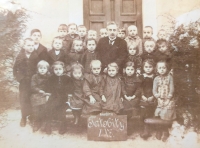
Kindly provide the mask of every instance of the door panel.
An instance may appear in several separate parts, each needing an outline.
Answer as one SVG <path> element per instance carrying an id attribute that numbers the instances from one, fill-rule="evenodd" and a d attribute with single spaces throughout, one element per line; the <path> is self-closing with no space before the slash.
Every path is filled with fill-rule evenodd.
<path id="1" fill-rule="evenodd" d="M 126 28 L 130 25 L 136 25 L 138 28 L 138 33 L 141 37 L 142 35 L 142 0 L 84 0 L 84 22 L 85 26 L 89 29 L 93 29 L 99 32 L 100 28 L 105 28 L 108 21 L 115 21 L 120 27 L 124 27 Z"/>

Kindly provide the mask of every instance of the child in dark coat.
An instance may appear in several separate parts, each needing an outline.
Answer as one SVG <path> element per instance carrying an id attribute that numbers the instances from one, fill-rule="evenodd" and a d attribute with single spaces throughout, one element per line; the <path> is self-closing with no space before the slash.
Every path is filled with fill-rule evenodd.
<path id="1" fill-rule="evenodd" d="M 82 56 L 81 62 L 84 67 L 84 72 L 86 73 L 90 73 L 91 70 L 90 65 L 90 64 L 92 60 L 96 60 L 98 59 L 97 54 L 95 50 L 96 50 L 96 45 L 97 43 L 95 39 L 89 39 L 86 41 L 87 49 Z"/>
<path id="2" fill-rule="evenodd" d="M 55 37 L 53 40 L 52 47 L 53 45 L 53 49 L 48 52 L 49 58 L 49 63 L 51 66 L 54 62 L 59 61 L 63 61 L 61 62 L 66 63 L 66 55 L 64 51 L 65 50 L 61 50 L 63 47 L 63 42 L 62 38 L 58 37 Z"/>
<path id="3" fill-rule="evenodd" d="M 124 70 L 125 74 L 122 80 L 122 87 L 123 103 L 124 107 L 123 112 L 127 115 L 128 119 L 132 117 L 133 113 L 135 115 L 137 115 L 139 108 L 139 104 L 140 98 L 139 100 L 140 94 L 140 90 L 141 80 L 136 76 L 135 69 L 135 64 L 132 62 L 127 62 L 125 65 Z"/>
<path id="4" fill-rule="evenodd" d="M 31 35 L 30 37 L 34 42 L 35 43 L 34 48 L 36 52 L 38 55 L 39 61 L 44 60 L 48 62 L 49 58 L 47 52 L 48 54 L 47 49 L 44 45 L 43 46 L 40 42 L 41 38 L 42 38 L 42 34 L 40 30 L 38 29 L 34 29 L 31 31 Z"/>
<path id="5" fill-rule="evenodd" d="M 103 76 L 100 74 L 101 70 L 101 62 L 98 60 L 92 60 L 91 65 L 90 63 L 91 73 L 89 74 L 85 74 L 85 78 L 83 86 L 83 91 L 86 97 L 85 100 L 85 104 L 83 108 L 83 113 L 88 114 L 97 114 L 101 112 L 101 97 L 103 88 Z"/>
<path id="6" fill-rule="evenodd" d="M 66 113 L 66 103 L 68 100 L 68 98 L 67 98 L 69 94 L 72 94 L 72 88 L 73 90 L 71 78 L 66 75 L 64 75 L 64 67 L 65 67 L 64 63 L 60 61 L 56 61 L 52 66 L 53 72 L 54 73 L 49 79 L 47 85 L 48 86 L 48 90 L 47 92 L 51 94 L 47 102 L 47 117 L 46 132 L 47 134 L 51 134 L 51 121 L 56 118 L 61 121 L 60 127 L 59 130 L 59 134 L 63 134 L 66 132 L 67 128 L 67 124 L 65 115 Z"/>
<path id="7" fill-rule="evenodd" d="M 32 39 L 28 38 L 24 40 L 24 45 L 16 59 L 13 69 L 13 74 L 14 76 L 20 84 L 19 85 L 19 94 L 21 110 L 21 114 L 22 118 L 21 119 L 20 126 L 23 127 L 26 125 L 26 117 L 30 115 L 32 111 L 31 108 L 30 95 L 31 97 L 31 80 L 32 76 L 36 73 L 37 70 L 38 56 L 36 52 L 35 50 L 34 52 L 34 42 Z"/>
<path id="8" fill-rule="evenodd" d="M 84 70 L 82 65 L 77 62 L 78 63 L 73 64 L 71 68 L 71 75 L 74 89 L 73 90 L 73 94 L 71 100 L 69 100 L 69 106 L 71 107 L 73 115 L 74 115 L 74 123 L 76 126 L 79 122 L 82 110 L 84 104 L 84 100 L 83 85 L 84 82 L 83 71 Z"/>
<path id="9" fill-rule="evenodd" d="M 51 95 L 48 93 L 46 93 L 47 89 L 47 81 L 49 77 L 48 73 L 49 67 L 49 63 L 43 60 L 39 62 L 37 66 L 38 70 L 38 73 L 34 75 L 33 76 L 31 80 L 31 91 L 32 89 L 31 101 L 33 113 L 32 113 L 34 121 L 33 124 L 33 132 L 35 132 L 39 130 L 42 124 L 42 129 L 43 131 L 45 126 L 46 120 L 46 106 L 47 98 Z"/>

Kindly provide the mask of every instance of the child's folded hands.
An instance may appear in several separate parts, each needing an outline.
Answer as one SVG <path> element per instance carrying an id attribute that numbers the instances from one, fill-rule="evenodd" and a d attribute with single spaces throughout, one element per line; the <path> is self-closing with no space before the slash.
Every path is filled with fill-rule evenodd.
<path id="1" fill-rule="evenodd" d="M 91 95 L 88 97 L 90 98 L 90 102 L 91 104 L 95 104 L 96 103 L 96 99 Z"/>
<path id="2" fill-rule="evenodd" d="M 106 99 L 104 95 L 102 95 L 102 101 L 105 102 L 106 102 Z"/>

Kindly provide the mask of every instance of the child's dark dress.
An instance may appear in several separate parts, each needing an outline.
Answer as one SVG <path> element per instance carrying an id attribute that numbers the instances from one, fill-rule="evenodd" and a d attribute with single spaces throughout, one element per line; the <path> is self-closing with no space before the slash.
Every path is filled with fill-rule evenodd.
<path id="1" fill-rule="evenodd" d="M 83 113 L 88 114 L 94 112 L 100 112 L 101 110 L 101 98 L 103 87 L 102 89 L 103 81 L 103 76 L 101 75 L 96 76 L 93 74 L 86 74 L 85 77 L 85 79 L 83 87 L 84 95 L 86 96 L 85 100 L 85 104 L 83 108 Z M 95 98 L 96 102 L 97 103 L 92 104 L 91 105 L 89 96 L 91 95 Z"/>
<path id="2" fill-rule="evenodd" d="M 131 96 L 135 95 L 136 97 L 130 101 L 126 100 L 125 98 L 123 99 L 124 111 L 130 111 L 134 109 L 139 107 L 140 95 L 140 89 L 141 81 L 138 77 L 134 75 L 135 76 L 128 77 L 130 76 L 126 76 L 121 80 L 123 80 L 122 85 L 122 90 L 123 98 L 125 94 L 127 96 Z"/>
<path id="3" fill-rule="evenodd" d="M 142 80 L 141 89 L 141 96 L 143 96 L 143 95 L 147 98 L 152 97 L 153 95 L 153 90 L 152 92 L 153 86 L 154 75 L 149 76 L 145 74 L 144 74 L 140 76 L 141 82 Z M 149 117 L 153 117 L 156 106 L 156 103 L 154 101 L 150 102 L 144 102 L 141 97 L 140 101 L 140 105 L 141 109 L 140 110 L 141 116 L 143 119 Z"/>
<path id="4" fill-rule="evenodd" d="M 121 80 L 118 76 L 112 77 L 108 76 L 105 76 L 104 81 L 103 89 L 103 93 L 102 93 L 105 97 L 106 98 L 106 102 L 102 102 L 102 110 L 115 112 L 116 113 L 120 113 L 120 110 L 124 108 L 123 105 L 121 97 L 122 86 L 121 85 Z"/>
<path id="5" fill-rule="evenodd" d="M 65 75 L 60 76 L 52 75 L 49 79 L 47 85 L 48 89 L 48 93 L 51 93 L 51 97 L 50 95 L 48 102 L 47 100 L 47 108 L 48 118 L 49 122 L 53 119 L 61 120 L 63 122 L 65 121 L 66 103 L 68 100 L 68 94 L 72 94 L 73 84 L 70 77 L 69 77 Z"/>
<path id="6" fill-rule="evenodd" d="M 19 54 L 16 59 L 13 69 L 13 74 L 16 78 L 19 83 L 19 94 L 20 102 L 22 117 L 23 118 L 31 114 L 32 110 L 31 109 L 31 103 L 30 99 L 31 93 L 31 80 L 32 76 L 36 73 L 37 69 L 38 57 L 37 53 L 34 50 L 31 54 L 29 58 L 26 57 L 25 50 L 23 49 L 22 48 Z"/>
<path id="7" fill-rule="evenodd" d="M 31 88 L 32 90 L 31 101 L 33 112 L 34 119 L 36 122 L 45 121 L 46 117 L 46 96 L 38 91 L 43 90 L 45 93 L 47 90 L 47 83 L 49 76 L 50 75 L 40 75 L 39 73 L 34 75 L 33 76 L 31 80 Z"/>
<path id="8" fill-rule="evenodd" d="M 84 104 L 84 99 L 83 86 L 84 80 L 83 78 L 79 80 L 78 80 L 74 78 L 72 78 L 73 80 L 72 79 L 73 88 L 74 88 L 73 90 L 72 97 L 70 101 L 70 105 L 71 109 L 76 110 L 76 109 L 78 110 L 82 109 L 82 108 Z"/>

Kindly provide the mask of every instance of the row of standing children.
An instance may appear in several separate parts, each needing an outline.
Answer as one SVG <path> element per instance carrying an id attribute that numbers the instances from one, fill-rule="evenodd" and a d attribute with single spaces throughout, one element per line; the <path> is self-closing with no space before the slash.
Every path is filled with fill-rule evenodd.
<path id="1" fill-rule="evenodd" d="M 62 24 L 58 32 L 65 35 L 63 39 L 62 36 L 54 38 L 52 50 L 48 52 L 39 42 L 41 38 L 41 32 L 36 29 L 31 32 L 31 39 L 25 39 L 24 48 L 17 57 L 14 68 L 14 74 L 20 83 L 19 89 L 20 91 L 20 99 L 22 115 L 21 126 L 26 126 L 26 117 L 31 114 L 30 111 L 31 106 L 28 98 L 31 96 L 31 101 L 33 109 L 33 113 L 35 122 L 34 131 L 36 131 L 40 128 L 43 117 L 39 117 L 38 115 L 45 115 L 45 120 L 42 127 L 47 133 L 51 133 L 50 121 L 55 113 L 55 117 L 59 117 L 62 122 L 59 131 L 62 134 L 66 132 L 65 110 L 66 94 L 73 94 L 69 104 L 73 111 L 76 125 L 78 122 L 82 108 L 84 113 L 96 112 L 98 113 L 102 110 L 108 110 L 119 114 L 121 109 L 129 116 L 132 109 L 138 109 L 138 104 L 143 118 L 149 117 L 153 115 L 154 110 L 152 106 L 155 97 L 158 101 L 158 107 L 156 110 L 155 115 L 167 120 L 173 120 L 175 117 L 174 109 L 170 115 L 168 115 L 169 108 L 172 106 L 173 110 L 173 103 L 169 103 L 173 93 L 173 81 L 167 70 L 163 73 L 159 73 L 159 68 L 166 69 L 170 59 L 170 53 L 167 49 L 167 41 L 162 38 L 162 29 L 161 32 L 161 40 L 157 40 L 158 48 L 155 53 L 155 41 L 148 36 L 142 46 L 141 41 L 137 35 L 137 27 L 132 25 L 128 28 L 129 35 L 124 39 L 127 41 L 128 49 L 128 56 L 125 68 L 124 66 L 125 76 L 122 78 L 123 82 L 122 84 L 117 74 L 120 67 L 115 63 L 108 64 L 107 76 L 100 76 L 101 66 L 101 61 L 90 61 L 98 59 L 97 54 L 94 55 L 97 41 L 89 37 L 89 31 L 88 33 L 88 40 L 83 39 L 86 29 L 83 25 L 78 27 L 83 29 L 79 29 L 79 36 L 75 35 L 76 29 L 76 25 L 71 24 L 68 29 L 68 33 L 60 30 L 64 29 Z M 155 84 L 153 86 L 153 79 L 155 76 L 153 73 L 154 66 L 153 62 L 157 62 L 157 71 L 160 77 L 154 80 Z M 145 125 L 144 133 L 140 135 L 145 139 L 149 137 L 148 129 Z M 144 35 L 146 30 L 147 34 L 152 35 L 152 28 L 147 26 L 144 30 Z M 48 73 L 49 63 L 52 68 L 53 73 L 52 76 L 48 76 L 47 71 Z M 158 132 L 156 137 L 160 140 L 162 135 Z M 83 78 L 83 70 L 84 68 L 86 73 L 92 72 L 90 74 L 86 74 Z M 124 101 L 121 101 L 121 90 L 122 90 Z M 101 29 L 101 34 L 103 31 L 106 36 L 106 29 Z M 63 74 L 65 68 L 68 76 Z M 36 75 L 36 64 L 39 72 Z M 83 47 L 87 47 L 87 50 L 83 52 Z M 159 59 L 161 56 L 159 53 L 163 54 L 163 58 Z M 152 95 L 152 86 L 156 87 L 153 91 Z M 78 56 L 79 51 L 81 51 L 82 55 Z M 165 134 L 163 139 L 166 139 L 167 134 Z M 161 60 L 165 60 L 165 62 L 158 62 Z M 57 103 L 53 101 L 60 99 Z M 91 55 L 86 54 L 88 51 Z M 81 64 L 76 63 L 78 60 Z M 138 74 L 140 74 L 140 78 L 138 78 Z M 85 95 L 87 99 L 83 99 Z M 39 99 L 37 102 L 35 98 Z M 65 54 L 59 54 L 63 52 Z M 171 105 L 168 109 L 169 104 Z M 73 88 L 71 87 L 73 83 Z M 42 97 L 45 99 L 40 99 Z"/>

